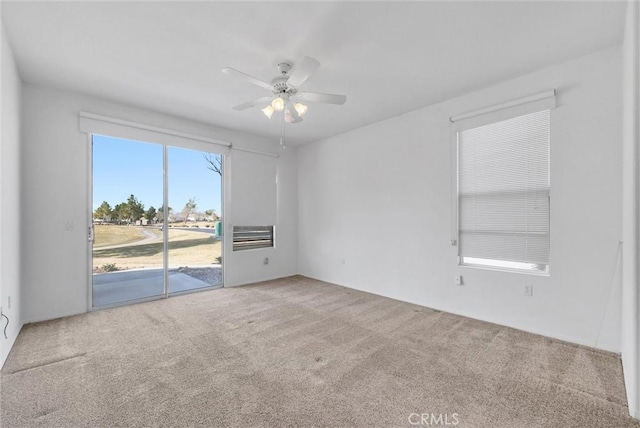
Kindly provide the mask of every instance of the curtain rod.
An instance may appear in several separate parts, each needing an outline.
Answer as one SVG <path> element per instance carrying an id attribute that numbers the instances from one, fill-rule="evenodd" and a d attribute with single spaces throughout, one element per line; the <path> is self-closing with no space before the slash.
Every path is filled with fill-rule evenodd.
<path id="1" fill-rule="evenodd" d="M 524 104 L 552 97 L 556 95 L 556 89 L 550 90 L 535 94 L 515 100 L 510 101 L 476 110 L 455 116 L 451 116 L 448 120 L 452 123 L 465 119 L 500 110 L 507 108 Z"/>
<path id="2" fill-rule="evenodd" d="M 218 140 L 193 134 L 148 125 L 110 117 L 87 112 L 80 112 L 79 116 L 84 118 L 97 120 L 110 123 L 127 126 L 133 128 L 150 131 L 171 136 L 179 137 L 213 144 L 231 148 L 231 144 L 230 142 Z"/>

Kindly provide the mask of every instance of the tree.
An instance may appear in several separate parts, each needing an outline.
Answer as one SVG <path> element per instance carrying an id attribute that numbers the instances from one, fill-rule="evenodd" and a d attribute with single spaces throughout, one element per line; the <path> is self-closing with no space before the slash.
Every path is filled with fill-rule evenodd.
<path id="1" fill-rule="evenodd" d="M 134 222 L 140 220 L 144 213 L 144 206 L 132 193 L 127 200 L 127 205 L 129 206 L 130 214 L 130 220 Z"/>
<path id="2" fill-rule="evenodd" d="M 219 218 L 216 212 L 215 213 L 215 209 L 207 209 L 209 210 L 205 210 L 204 212 L 205 216 L 206 214 L 207 220 L 218 220 Z"/>
<path id="3" fill-rule="evenodd" d="M 208 169 L 222 176 L 222 155 L 206 153 L 203 156 L 208 165 L 207 166 Z"/>
<path id="4" fill-rule="evenodd" d="M 162 204 L 157 210 L 156 215 L 158 222 L 164 222 L 164 207 Z M 168 213 L 170 217 L 171 213 L 174 210 L 170 207 L 168 207 Z"/>
<path id="5" fill-rule="evenodd" d="M 109 221 L 113 211 L 109 203 L 105 201 L 103 201 L 101 205 L 95 210 L 93 215 L 94 219 L 101 219 L 104 221 Z"/>
<path id="6" fill-rule="evenodd" d="M 115 206 L 113 210 L 113 214 L 118 220 L 119 224 L 125 221 L 128 223 L 130 221 L 131 217 L 131 210 L 129 205 L 125 203 L 120 203 Z"/>
<path id="7" fill-rule="evenodd" d="M 196 198 L 194 197 L 190 199 L 189 199 L 182 211 L 183 220 L 183 224 L 186 224 L 186 222 L 191 214 L 195 209 L 197 205 L 196 202 Z"/>
<path id="8" fill-rule="evenodd" d="M 149 222 L 153 222 L 156 218 L 157 217 L 157 213 L 156 209 L 152 206 L 150 206 L 146 211 L 144 214 L 144 216 Z"/>

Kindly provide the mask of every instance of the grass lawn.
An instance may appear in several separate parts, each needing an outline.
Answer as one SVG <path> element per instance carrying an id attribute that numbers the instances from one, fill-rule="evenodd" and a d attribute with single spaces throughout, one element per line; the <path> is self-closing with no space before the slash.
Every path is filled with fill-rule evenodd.
<path id="1" fill-rule="evenodd" d="M 118 245 L 130 243 L 144 239 L 146 237 L 143 233 L 141 227 L 112 225 L 95 225 L 94 230 L 95 238 L 94 243 L 94 247 L 100 247 Z M 154 228 L 145 228 L 143 229 L 158 236 L 161 236 L 161 231 Z"/>
<path id="2" fill-rule="evenodd" d="M 203 232 L 187 230 L 174 230 L 169 227 L 169 267 L 197 266 L 208 265 L 216 263 L 216 257 L 221 256 L 221 241 L 213 238 L 212 234 Z M 145 228 L 145 230 L 152 230 L 158 233 L 158 240 L 149 242 L 117 248 L 107 248 L 103 249 L 96 247 L 93 251 L 93 264 L 94 268 L 109 264 L 115 264 L 118 268 L 123 269 L 150 267 L 163 267 L 163 245 L 161 235 L 161 231 L 157 229 Z M 115 226 L 100 226 L 107 230 Z M 123 228 L 138 229 L 134 227 L 120 227 Z M 106 238 L 113 241 L 117 238 Z M 101 244 L 104 246 L 116 244 Z"/>

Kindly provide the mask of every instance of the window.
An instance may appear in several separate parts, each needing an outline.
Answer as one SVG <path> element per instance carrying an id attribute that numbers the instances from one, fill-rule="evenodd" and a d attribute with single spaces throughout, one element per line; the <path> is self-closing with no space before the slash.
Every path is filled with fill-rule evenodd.
<path id="1" fill-rule="evenodd" d="M 550 245 L 550 110 L 544 110 L 472 128 L 457 131 L 458 175 L 458 248 L 461 265 L 539 273 L 549 273 Z"/>
<path id="2" fill-rule="evenodd" d="M 234 226 L 233 231 L 233 251 L 247 250 L 252 249 L 265 248 L 274 247 L 274 226 Z"/>

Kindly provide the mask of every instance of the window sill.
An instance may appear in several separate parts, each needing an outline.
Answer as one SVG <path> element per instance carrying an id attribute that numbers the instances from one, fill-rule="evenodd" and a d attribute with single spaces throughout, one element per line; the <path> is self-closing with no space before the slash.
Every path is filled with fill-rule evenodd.
<path id="1" fill-rule="evenodd" d="M 493 271 L 507 273 L 511 273 L 528 275 L 544 277 L 549 277 L 551 276 L 550 272 L 530 271 L 518 269 L 514 269 L 504 268 L 489 266 L 469 264 L 463 264 L 459 263 L 458 265 L 459 267 L 490 271 Z"/>

